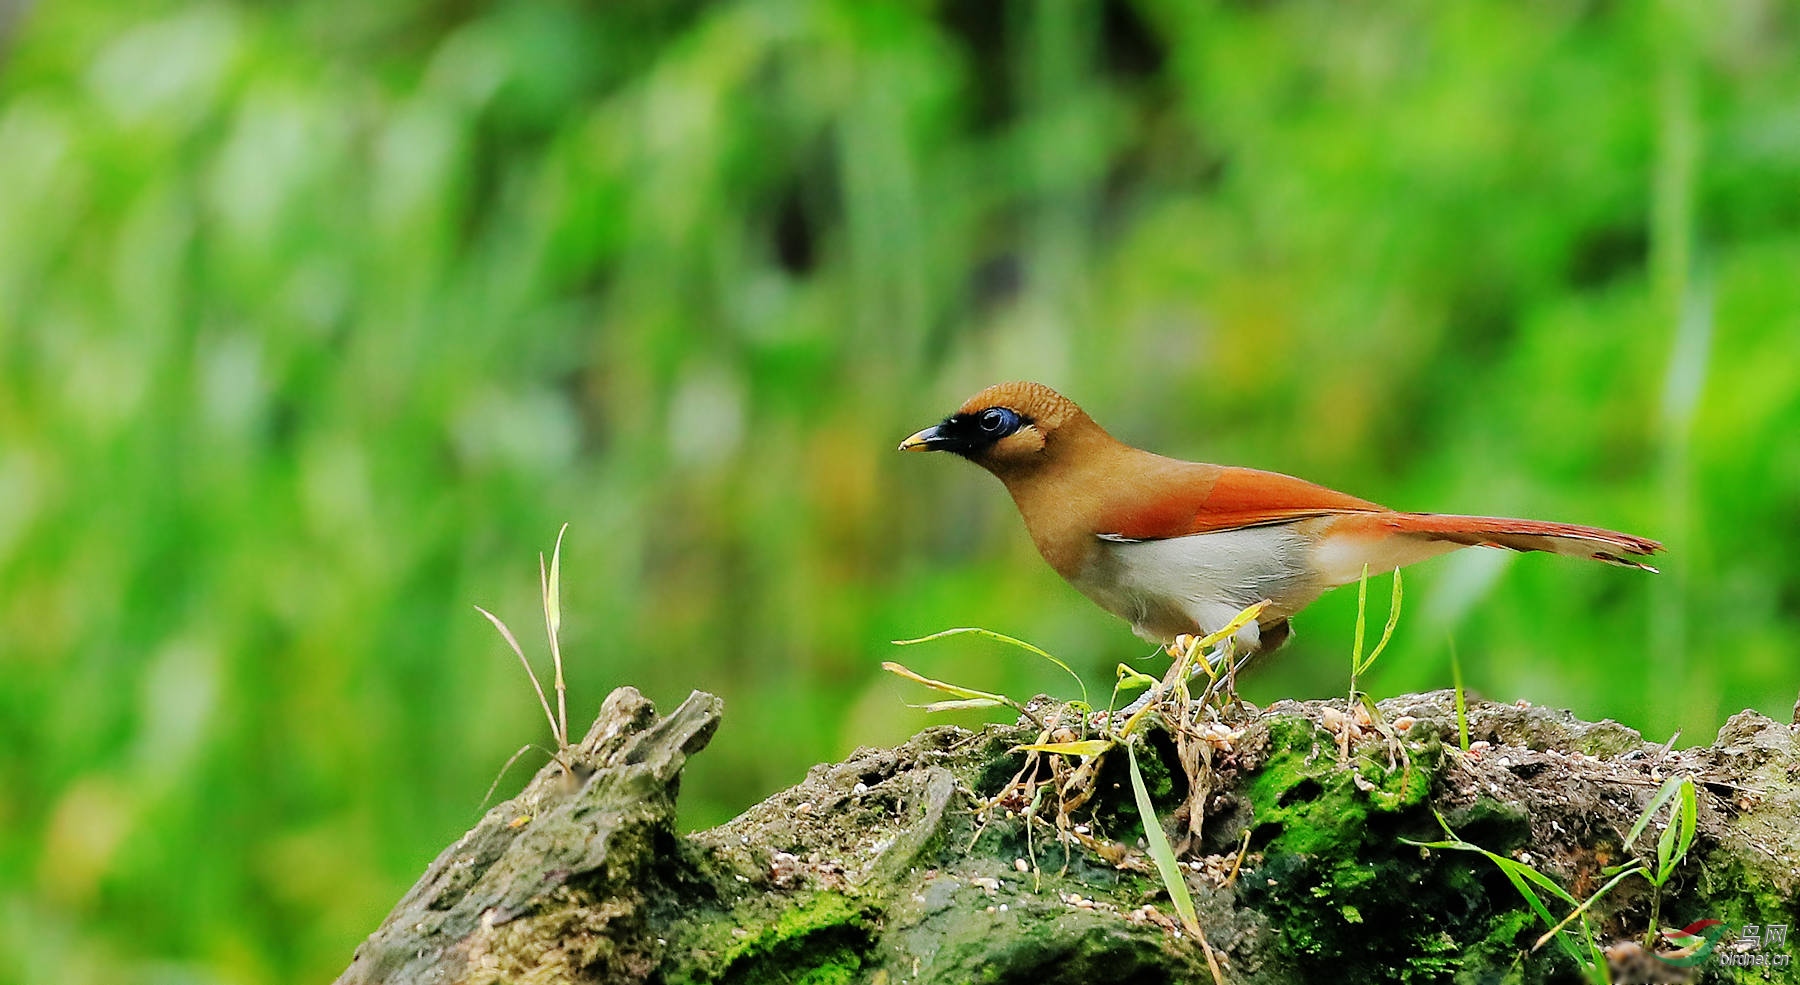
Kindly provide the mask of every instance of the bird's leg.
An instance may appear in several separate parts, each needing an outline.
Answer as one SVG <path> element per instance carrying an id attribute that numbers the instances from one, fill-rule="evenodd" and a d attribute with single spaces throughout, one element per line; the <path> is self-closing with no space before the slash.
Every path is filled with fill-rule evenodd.
<path id="1" fill-rule="evenodd" d="M 1216 688 L 1221 678 L 1220 667 L 1234 674 L 1236 667 L 1241 667 L 1244 661 L 1240 661 L 1234 666 L 1231 662 L 1234 639 L 1228 638 L 1216 645 L 1210 653 L 1198 657 L 1187 669 L 1183 684 L 1206 673 L 1211 681 L 1208 686 L 1207 694 Z M 1174 685 L 1170 680 L 1154 685 L 1119 713 L 1128 718 L 1135 714 L 1167 692 Z M 1173 653 L 1178 663 L 1184 654 L 1183 650 L 1175 649 Z"/>
<path id="2" fill-rule="evenodd" d="M 1226 646 L 1233 641 L 1227 640 L 1210 657 L 1214 674 L 1200 697 L 1200 704 L 1205 705 L 1217 699 L 1217 713 L 1222 719 L 1231 704 L 1242 704 L 1236 684 L 1237 675 L 1259 651 L 1254 648 L 1247 648 L 1240 656 L 1236 654 L 1236 648 Z"/>
<path id="3" fill-rule="evenodd" d="M 1239 657 L 1222 673 L 1217 676 L 1203 693 L 1200 700 L 1203 705 L 1214 697 L 1224 687 L 1224 693 L 1230 700 L 1242 703 L 1237 691 L 1235 681 L 1237 676 L 1259 652 L 1252 650 Z"/>
<path id="4" fill-rule="evenodd" d="M 1163 687 L 1160 683 L 1150 687 L 1138 698 L 1122 709 L 1117 714 L 1127 720 L 1147 706 L 1161 694 Z"/>

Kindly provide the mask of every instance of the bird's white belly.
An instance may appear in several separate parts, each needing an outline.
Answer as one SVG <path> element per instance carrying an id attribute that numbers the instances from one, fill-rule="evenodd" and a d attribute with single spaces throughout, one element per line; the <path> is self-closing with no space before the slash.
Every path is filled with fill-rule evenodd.
<path id="1" fill-rule="evenodd" d="M 1215 632 L 1248 605 L 1267 598 L 1274 602 L 1263 618 L 1288 615 L 1314 600 L 1321 589 L 1308 574 L 1313 541 L 1289 524 L 1278 524 L 1155 540 L 1115 542 L 1103 540 L 1095 555 L 1071 583 L 1098 604 L 1132 623 L 1135 632 L 1148 639 L 1166 642 L 1179 632 Z M 1254 623 L 1239 634 L 1242 642 L 1254 646 L 1258 634 Z"/>

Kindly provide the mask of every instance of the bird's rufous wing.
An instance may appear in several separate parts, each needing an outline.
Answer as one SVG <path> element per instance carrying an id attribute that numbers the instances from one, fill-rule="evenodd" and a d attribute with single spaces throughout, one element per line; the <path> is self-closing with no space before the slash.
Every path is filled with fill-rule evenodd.
<path id="1" fill-rule="evenodd" d="M 1246 468 L 1194 465 L 1137 487 L 1151 491 L 1115 507 L 1100 536 L 1109 540 L 1155 540 L 1279 523 L 1332 514 L 1390 512 L 1383 506 L 1287 475 Z"/>

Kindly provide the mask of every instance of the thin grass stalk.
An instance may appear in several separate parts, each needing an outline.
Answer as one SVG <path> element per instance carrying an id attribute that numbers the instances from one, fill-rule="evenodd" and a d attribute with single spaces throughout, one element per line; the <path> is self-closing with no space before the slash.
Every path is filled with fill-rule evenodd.
<path id="1" fill-rule="evenodd" d="M 473 607 L 493 624 L 517 656 L 528 675 L 554 737 L 558 735 L 557 724 L 544 691 L 538 678 L 514 636 L 504 622 L 483 607 L 477 605 Z"/>

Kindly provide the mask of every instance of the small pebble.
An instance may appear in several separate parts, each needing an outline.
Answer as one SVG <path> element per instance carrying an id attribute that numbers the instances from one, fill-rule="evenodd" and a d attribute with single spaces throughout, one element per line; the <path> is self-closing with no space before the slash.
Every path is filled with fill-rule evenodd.
<path id="1" fill-rule="evenodd" d="M 1030 866 L 1027 860 L 1022 858 L 1015 858 L 1013 865 L 1016 871 L 1022 873 L 1026 873 L 1030 871 Z"/>

